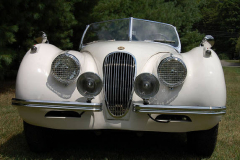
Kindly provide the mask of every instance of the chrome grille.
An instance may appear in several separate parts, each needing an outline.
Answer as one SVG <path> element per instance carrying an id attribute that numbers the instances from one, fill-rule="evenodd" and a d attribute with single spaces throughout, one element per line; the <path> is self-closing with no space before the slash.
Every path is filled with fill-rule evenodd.
<path id="1" fill-rule="evenodd" d="M 114 117 L 119 117 L 123 116 L 127 113 L 128 109 L 130 106 L 132 97 L 134 80 L 135 72 L 135 60 L 133 56 L 127 53 L 121 52 L 114 52 L 106 56 L 103 65 L 104 83 L 105 99 L 108 110 L 110 114 Z"/>

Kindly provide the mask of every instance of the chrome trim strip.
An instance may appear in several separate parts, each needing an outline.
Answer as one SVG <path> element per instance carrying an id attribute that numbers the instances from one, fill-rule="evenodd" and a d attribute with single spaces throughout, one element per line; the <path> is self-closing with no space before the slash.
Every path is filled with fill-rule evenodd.
<path id="1" fill-rule="evenodd" d="M 215 107 L 197 106 L 174 106 L 156 105 L 146 105 L 139 103 L 133 103 L 133 111 L 139 113 L 159 114 L 176 114 L 176 115 L 181 114 L 185 114 L 204 115 L 224 115 L 226 112 L 226 106 L 219 107 Z"/>
<path id="2" fill-rule="evenodd" d="M 133 21 L 133 17 L 130 17 L 129 23 L 130 21 L 129 26 L 129 41 L 132 41 L 132 33 Z"/>
<path id="3" fill-rule="evenodd" d="M 84 47 L 83 44 L 83 40 L 87 31 L 90 26 L 91 25 L 87 25 L 85 30 L 84 31 L 83 35 L 82 35 L 79 47 L 79 51 L 80 50 Z"/>
<path id="4" fill-rule="evenodd" d="M 33 100 L 26 100 L 14 98 L 12 98 L 12 105 L 24 107 L 31 108 L 49 109 L 66 110 L 83 111 L 91 111 L 98 112 L 102 111 L 102 103 L 94 103 L 76 102 L 58 101 L 51 101 Z"/>
<path id="5" fill-rule="evenodd" d="M 181 43 L 179 35 L 177 31 L 177 28 L 174 26 L 175 31 L 177 35 L 179 44 L 177 48 L 176 46 L 175 48 L 179 53 L 181 53 Z"/>

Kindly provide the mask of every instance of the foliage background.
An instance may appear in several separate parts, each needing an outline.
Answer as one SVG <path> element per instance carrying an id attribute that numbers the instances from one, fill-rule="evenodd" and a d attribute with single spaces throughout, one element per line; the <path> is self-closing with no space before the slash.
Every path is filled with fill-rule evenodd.
<path id="1" fill-rule="evenodd" d="M 213 35 L 215 39 L 215 46 L 212 48 L 218 53 L 220 58 L 231 59 L 239 57 L 240 51 L 240 42 L 239 38 L 240 28 L 240 0 L 110 0 L 93 0 L 89 1 L 79 0 L 56 0 L 52 1 L 44 0 L 16 0 L 12 1 L 6 0 L 0 0 L 0 65 L 0 80 L 12 78 L 15 78 L 19 64 L 27 50 L 35 43 L 34 39 L 36 38 L 39 31 L 45 31 L 51 44 L 55 45 L 63 50 L 68 49 L 78 50 L 79 42 L 86 25 L 93 22 L 121 18 L 132 17 L 168 23 L 172 24 L 177 27 L 180 37 L 182 45 L 182 52 L 185 52 L 199 45 L 203 37 L 207 34 Z"/>

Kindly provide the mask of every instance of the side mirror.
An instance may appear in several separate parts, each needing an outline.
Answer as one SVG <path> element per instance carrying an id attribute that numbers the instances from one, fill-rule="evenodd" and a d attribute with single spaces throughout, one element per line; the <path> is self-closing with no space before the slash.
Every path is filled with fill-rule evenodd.
<path id="1" fill-rule="evenodd" d="M 45 32 L 41 31 L 39 34 L 39 37 L 35 39 L 38 43 L 49 43 L 48 39 L 47 41 L 47 36 Z"/>
<path id="2" fill-rule="evenodd" d="M 214 37 L 210 35 L 206 35 L 203 39 L 200 45 L 201 46 L 203 46 L 207 48 L 208 49 L 209 49 L 213 46 L 215 41 L 214 42 Z"/>

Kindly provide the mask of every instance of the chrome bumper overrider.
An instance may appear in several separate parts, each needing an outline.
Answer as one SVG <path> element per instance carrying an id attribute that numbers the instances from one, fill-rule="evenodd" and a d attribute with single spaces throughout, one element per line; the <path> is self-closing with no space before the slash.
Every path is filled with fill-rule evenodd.
<path id="1" fill-rule="evenodd" d="M 176 115 L 181 114 L 185 114 L 204 115 L 224 115 L 226 112 L 226 106 L 218 107 L 214 107 L 196 106 L 174 106 L 156 105 L 146 105 L 139 103 L 133 103 L 133 111 L 142 113 L 155 114 L 172 114 Z"/>
<path id="2" fill-rule="evenodd" d="M 24 100 L 20 99 L 12 98 L 12 105 L 24 107 L 33 108 L 50 109 L 62 110 L 73 111 L 92 111 L 97 112 L 102 111 L 102 103 L 89 103 L 79 102 L 55 101 L 56 102 L 52 101 L 32 100 Z"/>

